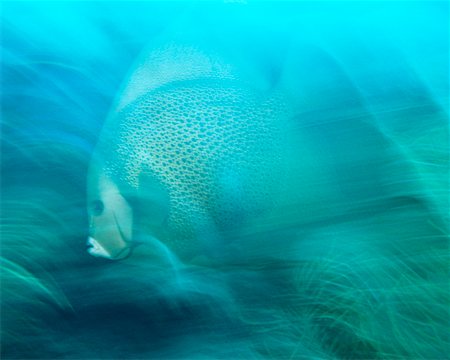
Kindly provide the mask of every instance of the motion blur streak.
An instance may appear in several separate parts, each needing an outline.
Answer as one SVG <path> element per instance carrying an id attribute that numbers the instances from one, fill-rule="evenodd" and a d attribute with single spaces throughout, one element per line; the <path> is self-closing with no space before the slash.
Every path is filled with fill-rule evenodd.
<path id="1" fill-rule="evenodd" d="M 205 358 L 226 359 L 449 359 L 449 130 L 448 126 L 449 76 L 449 5 L 446 1 L 206 2 L 11 1 L 1 3 L 2 206 L 1 219 L 1 357 L 5 359 L 166 359 Z M 209 39 L 216 39 L 214 50 L 245 74 L 248 86 L 268 93 L 279 89 L 287 111 L 277 112 L 244 88 L 232 94 L 241 101 L 229 107 L 227 94 L 221 103 L 230 113 L 263 114 L 289 119 L 289 127 L 278 126 L 256 138 L 257 126 L 240 127 L 219 150 L 228 151 L 233 144 L 243 157 L 232 157 L 217 179 L 223 192 L 216 192 L 205 186 L 211 182 L 200 175 L 189 189 L 200 199 L 194 206 L 182 202 L 171 184 L 167 202 L 179 201 L 170 213 L 180 227 L 167 243 L 156 233 L 139 196 L 118 198 L 132 217 L 120 235 L 128 241 L 133 221 L 133 236 L 145 242 L 120 261 L 90 257 L 86 251 L 89 227 L 86 181 L 95 146 L 127 150 L 120 174 L 130 181 L 134 162 L 140 155 L 123 134 L 109 142 L 102 131 L 116 112 L 130 116 L 133 97 L 156 80 L 148 78 L 133 88 L 136 70 L 158 44 L 175 40 L 180 32 L 208 54 Z M 281 151 L 249 161 L 244 147 L 255 139 Z M 190 232 L 189 250 L 178 242 L 184 229 L 196 229 L 199 223 L 208 225 L 200 233 Z M 267 186 L 263 192 L 251 190 L 273 176 L 285 175 L 282 186 Z M 188 151 L 192 155 L 208 156 L 208 145 Z M 146 137 L 146 144 L 162 156 L 170 155 L 157 146 Z M 178 111 L 180 118 L 194 116 L 193 107 Z M 171 59 L 151 64 L 173 70 Z M 284 132 L 286 143 L 274 142 L 276 131 Z M 206 92 L 200 89 L 194 103 L 202 104 Z M 156 192 L 160 184 L 149 183 L 146 188 Z M 153 110 L 159 99 L 150 92 Z"/>

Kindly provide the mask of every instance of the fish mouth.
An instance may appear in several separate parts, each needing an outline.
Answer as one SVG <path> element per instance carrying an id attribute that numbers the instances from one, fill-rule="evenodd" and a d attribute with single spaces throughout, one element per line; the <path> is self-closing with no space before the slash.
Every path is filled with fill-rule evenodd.
<path id="1" fill-rule="evenodd" d="M 111 255 L 98 241 L 91 237 L 89 237 L 87 241 L 87 247 L 88 245 L 87 251 L 89 254 L 95 257 L 101 257 L 111 259 L 112 257 Z"/>

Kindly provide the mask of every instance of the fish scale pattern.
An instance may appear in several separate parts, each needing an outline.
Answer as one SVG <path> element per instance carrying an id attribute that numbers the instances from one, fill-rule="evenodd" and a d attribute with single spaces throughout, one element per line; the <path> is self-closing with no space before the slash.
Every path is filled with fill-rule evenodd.
<path id="1" fill-rule="evenodd" d="M 272 94 L 262 94 L 238 82 L 209 79 L 174 83 L 141 96 L 117 115 L 114 138 L 117 139 L 113 159 L 107 166 L 114 177 L 136 189 L 143 185 L 139 181 L 146 172 L 155 176 L 168 190 L 170 202 L 169 226 L 180 242 L 197 235 L 200 228 L 215 228 L 224 229 L 259 213 L 271 205 L 271 195 L 279 180 L 279 173 L 272 168 L 281 158 L 281 149 L 279 123 L 286 111 L 280 96 Z"/>

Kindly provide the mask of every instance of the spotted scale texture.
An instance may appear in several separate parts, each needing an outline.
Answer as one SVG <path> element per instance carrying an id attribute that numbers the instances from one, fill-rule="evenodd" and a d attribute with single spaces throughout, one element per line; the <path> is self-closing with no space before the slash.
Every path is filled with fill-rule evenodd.
<path id="1" fill-rule="evenodd" d="M 176 247 L 182 251 L 189 251 L 192 237 L 200 237 L 202 233 L 219 234 L 223 231 L 232 231 L 241 223 L 264 212 L 272 203 L 271 195 L 279 184 L 280 172 L 274 165 L 280 162 L 281 152 L 279 121 L 284 115 L 284 105 L 275 95 L 260 94 L 237 81 L 203 80 L 175 82 L 140 97 L 117 115 L 112 135 L 117 141 L 106 167 L 120 183 L 125 183 L 136 189 L 145 185 L 140 181 L 146 174 L 156 177 L 168 190 L 170 200 L 168 225 Z"/>

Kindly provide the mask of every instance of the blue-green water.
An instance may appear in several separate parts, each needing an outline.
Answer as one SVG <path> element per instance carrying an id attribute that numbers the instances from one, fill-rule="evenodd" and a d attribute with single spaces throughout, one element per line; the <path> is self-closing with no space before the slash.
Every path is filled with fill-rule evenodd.
<path id="1" fill-rule="evenodd" d="M 443 1 L 218 2 L 8 1 L 1 4 L 2 129 L 1 338 L 2 358 L 144 359 L 257 359 L 261 358 L 288 359 L 445 359 L 449 353 L 449 132 L 448 123 L 449 79 L 449 5 Z M 105 245 L 119 234 L 133 247 L 129 257 L 117 261 L 89 256 L 85 246 L 89 235 Z M 117 219 L 111 228 L 108 213 Z"/>

